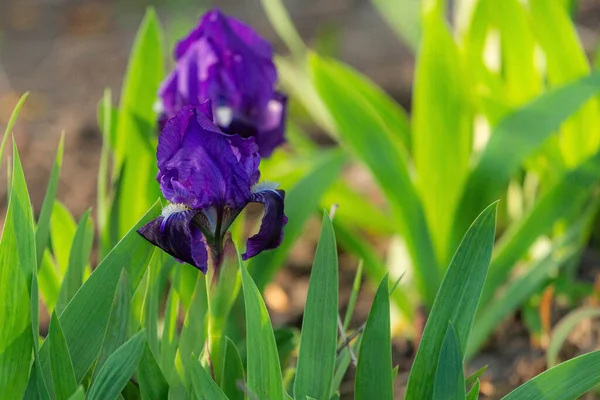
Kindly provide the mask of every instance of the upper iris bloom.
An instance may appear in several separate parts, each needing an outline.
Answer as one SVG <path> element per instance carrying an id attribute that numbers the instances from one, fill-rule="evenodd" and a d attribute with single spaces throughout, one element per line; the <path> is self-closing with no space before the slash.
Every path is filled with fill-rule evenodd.
<path id="1" fill-rule="evenodd" d="M 273 60 L 273 50 L 270 44 L 248 26 L 233 18 L 224 15 L 217 9 L 207 12 L 202 18 L 198 26 L 176 45 L 174 52 L 176 67 L 161 85 L 159 92 L 160 99 L 159 108 L 161 121 L 168 119 L 186 105 L 199 105 L 207 99 L 211 99 L 216 123 L 226 134 L 238 134 L 245 138 L 254 137 L 261 157 L 269 157 L 274 149 L 285 141 L 284 136 L 287 97 L 274 89 L 277 83 L 277 73 Z"/>
<path id="2" fill-rule="evenodd" d="M 210 100 L 197 107 L 185 106 L 174 117 L 167 121 L 159 138 L 157 152 L 158 170 L 157 179 L 164 196 L 171 204 L 164 208 L 161 215 L 138 230 L 140 234 L 152 243 L 178 259 L 193 265 L 206 274 L 208 262 L 209 250 L 214 263 L 218 267 L 221 261 L 224 236 L 232 222 L 249 202 L 262 203 L 266 210 L 258 233 L 247 240 L 246 253 L 241 256 L 245 260 L 258 254 L 263 250 L 275 248 L 280 244 L 287 219 L 284 213 L 284 192 L 271 184 L 257 184 L 260 174 L 258 169 L 260 158 L 254 138 L 245 139 L 237 135 L 224 134 L 213 122 Z"/>

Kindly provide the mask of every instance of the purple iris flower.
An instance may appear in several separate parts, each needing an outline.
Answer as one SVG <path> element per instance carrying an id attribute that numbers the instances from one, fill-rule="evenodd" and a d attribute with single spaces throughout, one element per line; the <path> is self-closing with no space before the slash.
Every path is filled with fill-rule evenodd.
<path id="1" fill-rule="evenodd" d="M 280 244 L 287 219 L 284 213 L 284 191 L 278 190 L 276 184 L 258 183 L 260 158 L 254 138 L 243 138 L 238 135 L 224 134 L 212 121 L 212 108 L 209 100 L 198 106 L 185 106 L 172 118 L 166 122 L 158 141 L 157 157 L 158 167 L 157 181 L 165 198 L 171 203 L 164 208 L 161 215 L 137 230 L 144 238 L 178 259 L 193 265 L 206 274 L 209 252 L 216 267 L 220 265 L 223 249 L 223 238 L 232 222 L 249 202 L 263 203 L 265 210 L 259 232 L 247 240 L 246 252 L 241 256 L 245 260 L 252 257 L 264 250 L 276 248 Z"/>
<path id="2" fill-rule="evenodd" d="M 277 82 L 277 73 L 273 58 L 273 50 L 270 44 L 256 33 L 252 28 L 233 18 L 223 15 L 217 8 L 205 14 L 201 19 L 199 25 L 177 44 L 174 51 L 176 66 L 159 88 L 159 125 L 186 105 L 198 105 L 207 99 L 211 99 L 216 123 L 226 134 L 238 134 L 245 138 L 253 137 L 258 146 L 260 157 L 269 157 L 274 149 L 285 141 L 284 137 L 287 103 L 286 95 L 275 90 Z"/>

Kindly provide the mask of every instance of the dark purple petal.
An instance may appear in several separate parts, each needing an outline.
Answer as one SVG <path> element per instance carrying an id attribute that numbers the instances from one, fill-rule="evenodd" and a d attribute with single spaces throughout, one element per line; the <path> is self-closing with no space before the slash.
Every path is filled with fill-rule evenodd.
<path id="1" fill-rule="evenodd" d="M 224 15 L 218 10 L 210 10 L 201 20 L 199 25 L 177 44 L 174 55 L 177 62 L 175 69 L 162 84 L 159 92 L 164 112 L 171 116 L 186 105 L 197 105 L 206 99 L 212 100 L 213 111 L 223 107 L 231 110 L 233 120 L 219 126 L 228 133 L 237 133 L 244 137 L 255 137 L 261 155 L 270 155 L 275 147 L 282 144 L 285 121 L 285 97 L 275 91 L 277 80 L 277 73 L 273 59 L 273 50 L 270 44 L 256 33 L 252 28 L 233 18 Z"/>
<path id="2" fill-rule="evenodd" d="M 246 247 L 246 252 L 241 256 L 244 261 L 255 256 L 264 250 L 273 249 L 279 246 L 283 237 L 283 228 L 287 222 L 287 218 L 284 213 L 284 202 L 285 192 L 282 190 L 269 189 L 252 194 L 252 202 L 262 203 L 265 208 L 263 219 L 258 233 L 248 239 Z"/>
<path id="3" fill-rule="evenodd" d="M 256 183 L 259 175 L 258 168 L 260 160 L 258 149 L 253 138 L 247 139 L 222 133 L 202 111 L 195 107 L 186 107 L 166 123 L 158 142 L 157 158 L 159 171 L 157 177 L 164 195 L 171 203 L 184 203 L 188 208 L 203 209 L 213 206 L 240 209 L 244 207 L 250 199 L 250 187 Z"/>
<path id="4" fill-rule="evenodd" d="M 199 269 L 206 274 L 207 270 L 208 255 L 205 240 L 199 228 L 192 223 L 193 218 L 199 212 L 195 210 L 186 210 L 188 211 L 174 212 L 167 216 L 161 216 L 151 221 L 139 229 L 138 233 L 151 243 L 160 248 L 177 259 L 190 264 Z"/>

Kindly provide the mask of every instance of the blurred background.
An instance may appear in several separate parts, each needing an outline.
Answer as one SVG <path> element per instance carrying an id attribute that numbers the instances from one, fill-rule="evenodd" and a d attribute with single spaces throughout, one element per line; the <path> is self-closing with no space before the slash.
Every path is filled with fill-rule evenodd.
<path id="1" fill-rule="evenodd" d="M 34 208 L 39 213 L 58 140 L 64 130 L 66 137 L 66 150 L 57 196 L 77 218 L 95 202 L 96 179 L 102 139 L 97 123 L 98 102 L 105 88 L 110 87 L 116 104 L 135 34 L 147 6 L 154 6 L 165 31 L 165 48 L 170 49 L 193 25 L 206 9 L 215 6 L 247 23 L 274 44 L 276 51 L 285 55 L 285 48 L 271 26 L 258 0 L 202 1 L 180 0 L 171 1 L 99 0 L 82 1 L 68 0 L 0 0 L 0 126 L 5 126 L 15 103 L 24 91 L 31 92 L 14 131 L 22 159 Z M 349 64 L 373 80 L 410 112 L 415 59 L 413 50 L 396 35 L 369 0 L 285 0 L 285 5 L 303 40 L 310 46 Z M 530 338 L 526 329 L 512 319 L 503 325 L 482 352 L 472 361 L 473 369 L 489 364 L 489 373 L 482 383 L 482 392 L 487 391 L 491 397 L 523 382 L 545 369 L 545 355 Z M 276 281 L 266 292 L 266 300 L 274 314 L 274 323 L 299 325 L 319 222 L 310 221 L 302 240 L 295 244 L 286 270 L 281 271 Z M 600 0 L 580 0 L 573 8 L 573 18 L 584 49 L 590 58 L 600 38 Z M 399 386 L 410 367 L 416 344 L 400 336 L 395 342 L 394 362 L 400 365 Z M 351 173 L 356 184 L 375 201 L 381 197 L 367 170 L 357 166 Z M 352 283 L 356 260 L 342 253 L 341 295 L 347 297 Z M 589 322 L 576 339 L 582 346 L 594 347 L 600 334 L 600 326 Z M 355 315 L 357 321 L 364 320 L 370 305 L 371 293 L 362 294 Z M 332 140 L 314 125 L 308 131 L 325 146 Z M 398 0 L 398 8 L 409 10 L 419 7 L 419 0 Z M 0 179 L 0 209 L 6 208 L 5 179 L 4 175 Z M 593 254 L 589 261 L 595 269 L 598 258 Z M 379 249 L 387 248 L 387 242 L 373 244 Z"/>

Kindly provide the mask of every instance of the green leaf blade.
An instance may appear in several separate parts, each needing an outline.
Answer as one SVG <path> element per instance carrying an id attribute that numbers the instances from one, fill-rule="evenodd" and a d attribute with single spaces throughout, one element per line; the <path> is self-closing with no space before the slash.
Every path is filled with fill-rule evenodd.
<path id="1" fill-rule="evenodd" d="M 39 269 L 42 262 L 44 252 L 47 246 L 50 233 L 50 223 L 54 201 L 55 201 L 59 177 L 61 168 L 64 149 L 64 133 L 61 137 L 56 154 L 49 181 L 38 220 L 35 234 L 36 236 L 36 252 L 38 268 Z"/>
<path id="2" fill-rule="evenodd" d="M 575 358 L 560 364 L 546 371 L 525 383 L 505 396 L 502 400 L 570 399 L 578 398 L 593 387 L 600 382 L 600 351 L 596 351 Z"/>
<path id="3" fill-rule="evenodd" d="M 22 167 L 16 144 L 13 143 L 13 174 L 6 218 L 0 240 L 0 320 L 3 324 L 0 333 L 0 399 L 20 398 L 26 390 L 31 359 L 31 355 L 34 350 L 30 298 L 32 275 L 36 268 L 35 234 L 30 200 Z"/>
<path id="4" fill-rule="evenodd" d="M 310 279 L 302 327 L 301 338 L 294 389 L 295 398 L 313 397 L 319 399 L 327 399 L 332 384 L 336 354 L 337 340 L 338 296 L 338 269 L 337 250 L 332 223 L 328 215 L 324 213 L 321 233 L 313 263 Z"/>
<path id="5" fill-rule="evenodd" d="M 141 359 L 145 344 L 145 333 L 140 331 L 111 355 L 101 369 L 87 396 L 88 400 L 95 400 L 112 399 L 116 398 L 125 387 L 130 378 L 135 371 Z"/>
<path id="6" fill-rule="evenodd" d="M 461 346 L 461 351 L 463 355 L 481 295 L 491 256 L 495 232 L 495 216 L 497 207 L 495 203 L 485 209 L 473 223 L 467 232 L 456 252 L 447 271 L 424 329 L 423 335 L 410 374 L 406 394 L 406 398 L 431 399 L 433 395 L 433 389 L 435 378 L 435 370 L 430 366 L 438 364 L 439 354 L 447 329 L 448 321 L 455 326 Z"/>
<path id="7" fill-rule="evenodd" d="M 238 350 L 234 343 L 227 337 L 226 338 L 225 353 L 223 366 L 223 370 L 221 375 L 220 384 L 221 388 L 229 400 L 245 400 L 245 395 L 239 386 L 239 382 L 244 383 L 244 372 L 242 360 Z"/>
<path id="8" fill-rule="evenodd" d="M 456 331 L 452 323 L 448 323 L 448 327 L 441 349 L 438 361 L 434 387 L 433 399 L 443 398 L 450 400 L 464 400 L 466 396 L 465 389 L 465 381 L 463 365 L 463 357 L 459 340 Z"/>
<path id="9" fill-rule="evenodd" d="M 393 399 L 391 339 L 390 314 L 388 284 L 388 279 L 386 275 L 378 287 L 361 340 L 355 379 L 355 399 L 360 400 L 376 399 L 389 400 Z"/>
<path id="10" fill-rule="evenodd" d="M 284 400 L 284 393 L 280 365 L 273 330 L 267 309 L 257 287 L 246 268 L 242 265 L 242 285 L 246 312 L 247 340 L 247 381 L 248 390 L 259 398 L 268 398 L 274 400 Z"/>
<path id="11" fill-rule="evenodd" d="M 50 359 L 53 387 L 54 385 L 54 398 L 58 400 L 68 399 L 77 390 L 77 384 L 73 367 L 66 340 L 57 315 L 53 313 L 50 324 L 49 335 Z"/>

